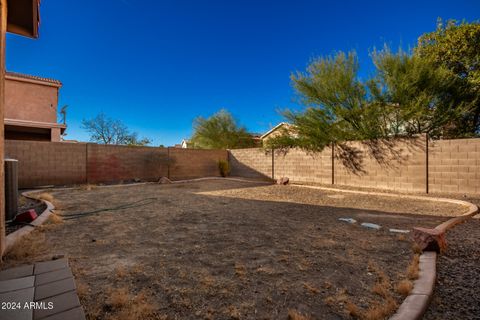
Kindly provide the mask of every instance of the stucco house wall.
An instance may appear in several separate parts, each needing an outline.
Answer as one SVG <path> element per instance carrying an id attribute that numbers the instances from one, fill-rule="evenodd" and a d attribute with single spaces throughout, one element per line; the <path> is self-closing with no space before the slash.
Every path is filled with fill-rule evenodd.
<path id="1" fill-rule="evenodd" d="M 62 84 L 56 80 L 15 73 L 7 72 L 5 78 L 5 135 L 6 139 L 15 140 L 36 140 L 53 141 L 57 142 L 61 140 L 61 133 L 65 129 L 65 125 L 57 123 L 57 114 L 59 90 Z"/>

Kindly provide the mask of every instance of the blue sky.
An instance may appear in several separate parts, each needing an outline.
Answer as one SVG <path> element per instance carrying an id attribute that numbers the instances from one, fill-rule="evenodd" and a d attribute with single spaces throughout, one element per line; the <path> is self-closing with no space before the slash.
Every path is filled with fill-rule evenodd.
<path id="1" fill-rule="evenodd" d="M 356 50 L 359 55 L 363 78 L 373 71 L 368 52 L 387 43 L 394 47 L 412 47 L 421 33 L 433 30 L 438 17 L 472 21 L 480 18 L 480 1 L 314 1 L 298 0 L 292 1 L 232 0 L 226 1 L 168 0 L 42 0 L 40 38 L 34 41 L 10 34 L 7 39 L 7 70 L 54 78 L 62 81 L 59 106 L 68 104 L 68 139 L 88 140 L 88 134 L 80 128 L 81 119 L 92 117 L 101 112 L 124 122 L 141 136 L 152 138 L 155 144 L 172 145 L 191 135 L 193 119 L 199 115 L 208 116 L 222 108 L 230 110 L 238 120 L 252 132 L 264 132 L 283 119 L 277 110 L 295 107 L 295 96 L 290 86 L 290 74 L 297 70 L 303 70 L 313 57 L 331 54 L 338 50 Z"/>

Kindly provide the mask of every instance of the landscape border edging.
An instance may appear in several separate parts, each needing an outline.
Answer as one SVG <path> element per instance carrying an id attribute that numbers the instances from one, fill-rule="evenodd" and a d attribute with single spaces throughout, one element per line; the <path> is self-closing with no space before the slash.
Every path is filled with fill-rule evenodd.
<path id="1" fill-rule="evenodd" d="M 22 238 L 32 232 L 36 227 L 41 225 L 47 221 L 55 207 L 52 203 L 46 200 L 36 198 L 30 195 L 30 193 L 42 191 L 40 190 L 35 190 L 33 191 L 27 191 L 22 193 L 22 197 L 23 196 L 27 198 L 41 201 L 47 205 L 47 208 L 34 220 L 28 225 L 26 225 L 15 231 L 9 234 L 5 238 L 5 249 L 4 253 L 8 253 L 8 252 L 14 245 L 17 242 Z"/>

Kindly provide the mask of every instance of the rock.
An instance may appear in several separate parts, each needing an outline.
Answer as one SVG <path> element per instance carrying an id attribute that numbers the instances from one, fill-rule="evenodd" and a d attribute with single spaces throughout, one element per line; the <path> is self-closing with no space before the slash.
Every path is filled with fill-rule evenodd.
<path id="1" fill-rule="evenodd" d="M 141 182 L 141 179 L 137 178 L 136 179 L 135 177 L 134 182 L 137 183 Z"/>
<path id="2" fill-rule="evenodd" d="M 346 222 L 353 224 L 357 222 L 355 219 L 351 218 L 339 218 L 338 220 Z"/>
<path id="3" fill-rule="evenodd" d="M 382 229 L 381 228 L 381 226 L 373 223 L 367 223 L 365 222 L 360 225 L 367 228 L 377 229 L 376 230 Z"/>
<path id="4" fill-rule="evenodd" d="M 389 229 L 390 232 L 395 233 L 403 233 L 405 234 L 410 232 L 410 230 L 400 229 L 391 229 L 393 228 Z"/>
<path id="5" fill-rule="evenodd" d="M 172 181 L 166 177 L 161 177 L 158 182 L 160 184 L 168 184 L 172 183 Z"/>
<path id="6" fill-rule="evenodd" d="M 287 177 L 281 177 L 281 178 L 277 180 L 277 184 L 282 185 L 287 185 L 289 182 L 289 178 Z"/>
<path id="7" fill-rule="evenodd" d="M 431 229 L 425 228 L 417 227 L 413 229 L 412 238 L 416 242 L 422 251 L 435 251 L 438 253 L 443 253 L 446 249 L 446 241 L 444 232 L 436 229 Z"/>

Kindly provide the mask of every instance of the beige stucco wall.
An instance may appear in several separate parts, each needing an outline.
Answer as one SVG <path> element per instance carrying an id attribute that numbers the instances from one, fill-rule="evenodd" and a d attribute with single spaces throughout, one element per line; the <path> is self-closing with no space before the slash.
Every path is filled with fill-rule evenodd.
<path id="1" fill-rule="evenodd" d="M 58 88 L 54 86 L 44 85 L 10 79 L 6 79 L 5 84 L 5 118 L 10 119 L 26 120 L 30 121 L 56 123 L 57 119 L 58 92 Z"/>

